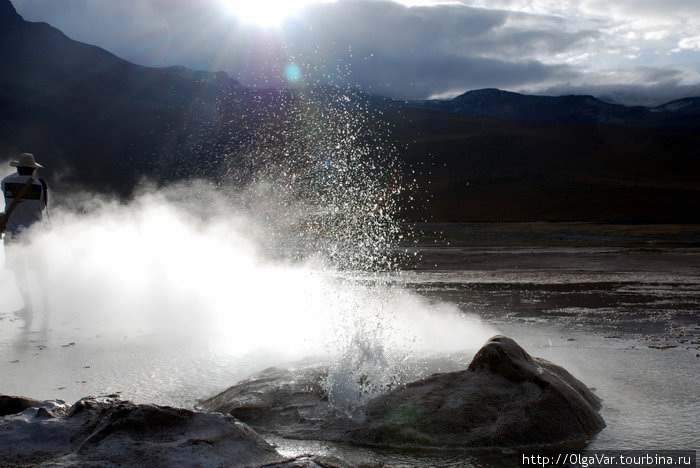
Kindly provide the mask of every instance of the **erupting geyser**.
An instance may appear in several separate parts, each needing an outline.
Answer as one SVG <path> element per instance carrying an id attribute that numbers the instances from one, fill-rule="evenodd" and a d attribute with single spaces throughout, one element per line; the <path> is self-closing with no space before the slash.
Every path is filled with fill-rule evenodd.
<path id="1" fill-rule="evenodd" d="M 31 360 L 23 358 L 23 372 L 11 376 L 9 392 L 47 399 L 63 391 L 67 400 L 83 396 L 86 389 L 94 393 L 119 391 L 137 400 L 191 402 L 200 395 L 183 393 L 197 391 L 212 392 L 270 365 L 281 365 L 307 358 L 325 362 L 330 370 L 324 384 L 334 404 L 351 407 L 426 371 L 409 363 L 417 355 L 477 349 L 494 331 L 450 304 L 435 304 L 392 283 L 385 272 L 394 270 L 397 240 L 402 236 L 396 198 L 404 191 L 393 151 L 380 124 L 372 119 L 357 97 L 327 90 L 317 96 L 287 90 L 275 96 L 265 115 L 255 116 L 259 127 L 242 143 L 237 139 L 238 153 L 229 154 L 222 142 L 222 153 L 211 159 L 217 162 L 216 180 L 190 180 L 157 188 L 146 183 L 128 202 L 88 194 L 58 195 L 61 206 L 53 211 L 51 231 L 34 232 L 26 253 L 40 260 L 49 280 L 49 303 L 22 335 L 30 342 L 38 332 L 42 348 L 65 346 L 75 362 L 60 361 L 48 368 L 47 388 L 38 388 L 26 379 Z M 81 390 L 59 382 L 65 365 L 75 374 L 85 374 L 87 369 L 102 369 L 98 381 L 86 378 Z"/>

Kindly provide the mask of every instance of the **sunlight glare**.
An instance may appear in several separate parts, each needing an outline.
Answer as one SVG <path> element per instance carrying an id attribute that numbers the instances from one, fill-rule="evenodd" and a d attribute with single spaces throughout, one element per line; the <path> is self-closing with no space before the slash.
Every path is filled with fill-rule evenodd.
<path id="1" fill-rule="evenodd" d="M 278 26 L 287 18 L 295 14 L 306 5 L 313 3 L 319 3 L 319 0 L 258 0 L 254 1 L 244 0 L 220 0 L 224 7 L 233 15 L 242 21 L 264 27 L 273 27 Z"/>

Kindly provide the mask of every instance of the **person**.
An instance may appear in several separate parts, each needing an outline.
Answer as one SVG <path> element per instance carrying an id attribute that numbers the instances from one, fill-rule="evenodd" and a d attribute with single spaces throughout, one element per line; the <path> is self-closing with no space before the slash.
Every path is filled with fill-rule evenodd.
<path id="1" fill-rule="evenodd" d="M 30 293 L 29 282 L 29 270 L 31 266 L 41 284 L 43 282 L 43 269 L 36 265 L 36 258 L 29 255 L 26 249 L 20 248 L 28 243 L 27 234 L 29 229 L 38 223 L 44 223 L 48 212 L 49 196 L 48 185 L 44 180 L 35 177 L 36 170 L 44 167 L 35 161 L 34 155 L 30 153 L 22 153 L 17 161 L 11 161 L 9 166 L 16 167 L 16 172 L 2 179 L 1 188 L 4 195 L 6 212 L 19 195 L 30 178 L 36 179 L 27 188 L 13 210 L 6 219 L 6 231 L 3 236 L 5 248 L 6 266 L 13 271 L 18 288 L 25 304 L 23 309 L 14 313 L 24 319 L 26 328 L 31 327 L 33 316 L 33 306 Z M 40 284 L 40 291 L 43 297 L 42 306 L 48 312 L 48 296 L 45 285 Z"/>

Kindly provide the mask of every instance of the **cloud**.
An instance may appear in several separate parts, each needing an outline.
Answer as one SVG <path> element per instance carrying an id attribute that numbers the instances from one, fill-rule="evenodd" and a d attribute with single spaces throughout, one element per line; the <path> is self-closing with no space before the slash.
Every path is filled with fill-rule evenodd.
<path id="1" fill-rule="evenodd" d="M 625 77 L 618 85 L 629 85 L 628 77 L 644 77 L 639 69 L 665 69 L 675 77 L 664 80 L 664 85 L 692 86 L 700 81 L 697 65 L 700 52 L 692 18 L 700 16 L 700 3 L 693 0 L 671 0 L 659 9 L 657 1 L 543 0 L 466 0 L 444 4 L 433 1 L 344 0 L 309 4 L 272 31 L 238 22 L 217 0 L 186 1 L 182 0 L 58 0 L 50 2 L 15 0 L 15 6 L 27 19 L 48 21 L 77 40 L 99 45 L 131 61 L 152 66 L 182 65 L 197 69 L 227 72 L 249 86 L 272 86 L 285 83 L 284 70 L 291 62 L 300 68 L 302 81 L 312 83 L 338 82 L 361 86 L 369 91 L 395 98 L 410 99 L 453 94 L 480 87 L 498 87 L 515 91 L 552 88 L 567 85 L 593 88 L 610 85 L 611 76 Z"/>
<path id="2" fill-rule="evenodd" d="M 306 62 L 308 75 L 311 80 L 335 79 L 348 81 L 351 85 L 361 85 L 373 92 L 396 98 L 421 98 L 450 91 L 462 92 L 469 88 L 530 83 L 564 74 L 566 66 L 546 65 L 536 59 L 536 49 L 559 50 L 567 44 L 581 39 L 565 32 L 558 36 L 553 32 L 529 33 L 505 27 L 510 18 L 506 12 L 457 6 L 415 7 L 410 8 L 394 3 L 365 1 L 323 4 L 308 8 L 302 22 L 286 24 L 280 34 L 287 39 L 286 48 L 293 57 Z"/>
<path id="3" fill-rule="evenodd" d="M 700 50 L 700 35 L 690 37 L 686 37 L 680 40 L 678 45 L 680 49 L 691 49 L 696 51 Z"/>
<path id="4" fill-rule="evenodd" d="M 607 15 L 620 20 L 644 19 L 657 24 L 669 22 L 676 22 L 680 21 L 690 26 L 690 18 L 696 18 L 700 13 L 700 4 L 692 0 L 665 0 L 661 6 L 657 0 L 640 0 L 612 2 L 601 0 L 585 0 L 579 3 L 585 11 L 602 15 Z M 568 0 L 570 4 L 574 1 Z"/>

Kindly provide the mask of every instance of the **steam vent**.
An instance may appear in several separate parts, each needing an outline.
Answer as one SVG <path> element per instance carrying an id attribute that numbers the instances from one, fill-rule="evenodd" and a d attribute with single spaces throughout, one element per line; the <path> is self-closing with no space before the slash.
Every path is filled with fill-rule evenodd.
<path id="1" fill-rule="evenodd" d="M 397 447 L 511 447 L 583 445 L 606 425 L 598 412 L 600 401 L 586 386 L 561 367 L 543 359 L 530 357 L 513 339 L 499 335 L 491 338 L 478 352 L 465 370 L 437 374 L 399 387 L 372 399 L 352 417 L 345 411 L 335 411 L 321 385 L 325 371 L 319 368 L 294 371 L 271 369 L 202 403 L 205 409 L 231 414 L 256 429 L 294 438 L 344 441 L 358 444 Z"/>

